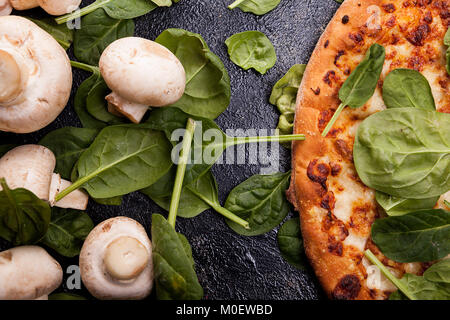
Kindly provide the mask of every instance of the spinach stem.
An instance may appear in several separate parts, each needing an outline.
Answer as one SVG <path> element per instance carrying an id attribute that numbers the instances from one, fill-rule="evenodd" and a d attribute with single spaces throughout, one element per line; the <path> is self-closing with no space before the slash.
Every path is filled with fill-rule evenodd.
<path id="1" fill-rule="evenodd" d="M 345 105 L 342 103 L 341 103 L 331 119 L 322 133 L 323 138 L 324 137 L 326 137 L 329 132 L 339 116 L 342 111 L 345 107 L 347 105 Z"/>
<path id="2" fill-rule="evenodd" d="M 235 2 L 228 6 L 228 8 L 232 10 L 233 9 L 234 9 L 244 2 L 248 0 L 236 0 Z"/>
<path id="3" fill-rule="evenodd" d="M 266 136 L 258 137 L 260 136 L 252 137 L 232 137 L 226 141 L 225 146 L 226 148 L 232 146 L 242 144 L 252 143 L 271 142 L 282 142 L 297 141 L 301 141 L 305 140 L 305 135 L 303 134 L 296 134 L 292 135 L 284 135 Z"/>
<path id="4" fill-rule="evenodd" d="M 378 267 L 385 277 L 389 279 L 401 292 L 411 300 L 417 300 L 416 298 L 401 281 L 392 274 L 377 258 L 370 250 L 366 250 L 365 253 L 364 253 L 367 259 Z"/>
<path id="5" fill-rule="evenodd" d="M 86 64 L 80 62 L 74 61 L 70 61 L 71 66 L 82 70 L 94 73 L 100 73 L 99 68 L 97 67 Z"/>
<path id="6" fill-rule="evenodd" d="M 68 22 L 81 17 L 94 11 L 99 8 L 104 7 L 106 3 L 110 2 L 110 0 L 104 1 L 98 1 L 98 0 L 93 3 L 81 9 L 65 15 L 55 18 L 56 23 L 59 24 L 67 23 Z"/>
<path id="7" fill-rule="evenodd" d="M 182 148 L 180 152 L 180 156 L 173 190 L 169 212 L 168 219 L 169 224 L 175 229 L 176 218 L 184 179 L 186 168 L 190 154 L 191 146 L 196 125 L 193 119 L 189 118 L 187 122 L 186 131 L 183 138 Z"/>
<path id="8" fill-rule="evenodd" d="M 198 197 L 210 206 L 217 212 L 232 221 L 240 225 L 246 229 L 250 229 L 249 224 L 246 220 L 244 220 L 225 208 L 214 202 L 209 199 L 202 194 L 196 191 L 195 189 L 188 186 L 188 189 Z"/>

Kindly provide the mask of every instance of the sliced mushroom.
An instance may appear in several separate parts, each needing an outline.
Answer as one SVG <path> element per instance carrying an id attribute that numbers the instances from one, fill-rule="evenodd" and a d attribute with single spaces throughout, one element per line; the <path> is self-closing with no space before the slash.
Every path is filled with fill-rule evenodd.
<path id="1" fill-rule="evenodd" d="M 22 188 L 26 189 L 34 193 L 37 197 L 50 203 L 50 205 L 65 208 L 71 208 L 81 210 L 85 210 L 88 203 L 88 195 L 80 190 L 75 191 L 65 197 L 60 201 L 55 203 L 55 197 L 59 192 L 68 187 L 71 183 L 63 179 L 57 174 L 53 174 L 56 164 L 56 159 L 52 151 L 40 145 L 24 145 L 15 148 L 6 153 L 0 160 L 0 178 L 4 178 L 11 189 Z"/>
<path id="2" fill-rule="evenodd" d="M 61 15 L 72 12 L 78 8 L 82 0 L 10 0 L 12 6 L 17 10 L 25 10 L 35 8 L 40 6 L 43 9 L 48 13 L 52 15 Z"/>
<path id="3" fill-rule="evenodd" d="M 172 104 L 179 100 L 184 93 L 186 82 L 186 76 L 185 71 L 180 61 L 171 51 L 157 43 L 146 39 L 135 37 L 129 37 L 117 40 L 111 44 L 104 50 L 99 63 L 101 73 L 106 83 L 113 93 L 107 97 L 109 108 L 124 115 L 134 122 L 139 123 L 149 107 L 160 107 Z"/>
<path id="4" fill-rule="evenodd" d="M 96 226 L 87 237 L 81 250 L 79 263 L 82 281 L 90 293 L 97 298 L 106 300 L 110 299 L 123 300 L 143 299 L 150 294 L 153 284 L 152 245 L 143 226 L 136 221 L 126 217 L 117 217 L 105 221 Z"/>
<path id="5" fill-rule="evenodd" d="M 27 133 L 36 131 L 48 125 L 59 115 L 66 105 L 70 95 L 72 83 L 72 73 L 68 55 L 52 36 L 27 19 L 16 16 L 2 16 L 0 22 L 0 130 L 18 133 Z"/>
<path id="6" fill-rule="evenodd" d="M 0 0 L 0 16 L 6 16 L 12 13 L 12 7 L 9 1 L 10 0 Z"/>
<path id="7" fill-rule="evenodd" d="M 49 294 L 62 284 L 63 274 L 62 269 L 58 262 L 51 257 L 43 248 L 36 246 L 23 246 L 0 252 L 0 300 L 46 300 Z"/>

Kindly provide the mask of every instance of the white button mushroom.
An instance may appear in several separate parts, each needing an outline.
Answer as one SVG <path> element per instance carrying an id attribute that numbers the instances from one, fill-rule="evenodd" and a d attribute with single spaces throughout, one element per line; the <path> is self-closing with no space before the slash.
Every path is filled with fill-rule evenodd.
<path id="1" fill-rule="evenodd" d="M 0 0 L 0 16 L 5 16 L 9 15 L 12 11 L 12 7 L 9 1 L 10 0 Z"/>
<path id="2" fill-rule="evenodd" d="M 60 201 L 55 203 L 55 196 L 61 191 L 72 184 L 68 181 L 64 180 L 57 174 L 53 174 L 56 164 L 56 160 L 52 151 L 42 146 L 36 145 L 24 145 L 15 148 L 6 153 L 0 160 L 0 178 L 5 178 L 10 189 L 22 188 L 26 189 L 34 193 L 37 197 L 50 203 L 50 205 L 65 208 L 71 208 L 81 210 L 85 210 L 88 203 L 88 195 L 81 190 L 77 190 L 68 195 Z"/>
<path id="3" fill-rule="evenodd" d="M 63 273 L 61 267 L 58 262 L 51 257 L 43 248 L 36 246 L 23 246 L 0 252 L 0 300 L 31 300 L 38 299 L 40 300 L 47 299 L 50 293 L 61 285 L 63 277 Z"/>
<path id="4" fill-rule="evenodd" d="M 186 84 L 186 76 L 185 71 L 180 61 L 171 51 L 157 43 L 146 39 L 134 37 L 129 37 L 117 40 L 108 46 L 104 51 L 100 59 L 99 65 L 101 73 L 108 86 L 113 92 L 106 99 L 109 104 L 109 110 L 114 113 L 118 112 L 126 116 L 135 123 L 139 123 L 149 107 L 160 107 L 172 104 L 179 100 L 183 95 Z"/>
<path id="5" fill-rule="evenodd" d="M 0 22 L 0 130 L 18 133 L 27 133 L 36 131 L 48 125 L 59 115 L 66 105 L 70 95 L 72 83 L 72 73 L 69 58 L 64 50 L 52 36 L 27 19 L 16 16 L 2 16 Z"/>
<path id="6" fill-rule="evenodd" d="M 72 12 L 78 8 L 82 0 L 9 0 L 14 9 L 19 10 L 25 10 L 34 8 L 39 6 L 43 9 L 48 13 L 52 15 L 61 15 Z"/>
<path id="7" fill-rule="evenodd" d="M 79 263 L 82 281 L 90 293 L 98 299 L 130 299 L 143 299 L 150 294 L 153 284 L 152 245 L 143 226 L 136 221 L 126 217 L 117 217 L 105 221 L 96 226 L 87 237 L 81 250 Z"/>

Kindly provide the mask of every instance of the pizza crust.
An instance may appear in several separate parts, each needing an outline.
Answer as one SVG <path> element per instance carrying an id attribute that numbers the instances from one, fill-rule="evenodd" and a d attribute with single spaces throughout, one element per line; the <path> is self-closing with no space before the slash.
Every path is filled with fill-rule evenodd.
<path id="1" fill-rule="evenodd" d="M 333 299 L 386 299 L 391 292 L 367 287 L 367 261 L 363 256 L 364 250 L 370 247 L 385 265 L 389 265 L 401 276 L 405 271 L 413 270 L 417 273 L 423 272 L 424 267 L 420 265 L 400 264 L 386 259 L 370 241 L 370 228 L 374 220 L 383 214 L 377 206 L 374 196 L 374 191 L 364 186 L 357 176 L 352 157 L 353 142 L 357 127 L 366 117 L 385 108 L 381 96 L 382 80 L 391 69 L 403 67 L 425 70 L 433 75 L 433 94 L 442 98 L 436 102 L 442 112 L 449 112 L 450 108 L 448 85 L 449 78 L 445 71 L 444 46 L 432 50 L 419 42 L 438 38 L 442 39 L 449 22 L 449 0 L 435 1 L 431 5 L 428 0 L 419 1 L 346 0 L 338 10 L 321 37 L 309 61 L 298 93 L 294 132 L 306 134 L 306 142 L 293 142 L 292 155 L 292 166 L 293 170 L 290 188 L 287 193 L 288 198 L 299 212 L 306 253 L 325 291 Z M 376 42 L 386 46 L 387 58 L 379 86 L 373 98 L 361 109 L 345 108 L 327 137 L 323 138 L 321 133 L 339 104 L 338 92 L 344 81 L 363 58 L 367 49 Z M 431 31 L 423 38 L 419 27 L 427 16 L 432 13 Z M 416 64 L 415 60 L 424 60 L 422 50 L 426 50 L 430 59 Z M 408 25 L 401 22 L 405 15 L 412 20 Z M 402 57 L 405 52 L 413 53 L 410 57 Z M 398 36 L 401 31 L 404 38 Z M 413 20 L 420 17 L 420 22 Z"/>

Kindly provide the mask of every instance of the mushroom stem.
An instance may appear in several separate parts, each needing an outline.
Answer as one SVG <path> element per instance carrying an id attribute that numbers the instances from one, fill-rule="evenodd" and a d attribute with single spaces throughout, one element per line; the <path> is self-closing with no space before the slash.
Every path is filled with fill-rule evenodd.
<path id="1" fill-rule="evenodd" d="M 149 110 L 148 106 L 141 104 L 132 102 L 125 99 L 114 92 L 105 97 L 108 103 L 108 111 L 114 114 L 118 114 L 126 117 L 131 121 L 136 124 L 140 123 L 145 114 Z"/>
<path id="2" fill-rule="evenodd" d="M 105 268 L 109 275 L 115 279 L 124 281 L 134 279 L 145 269 L 149 261 L 149 255 L 145 246 L 136 238 L 128 236 L 121 236 L 110 243 L 106 249 L 104 258 Z"/>
<path id="3" fill-rule="evenodd" d="M 171 201 L 169 212 L 168 221 L 171 226 L 175 229 L 175 223 L 181 195 L 181 192 L 187 164 L 190 153 L 193 136 L 195 129 L 196 125 L 193 119 L 189 118 L 187 122 L 186 131 L 183 138 L 183 142 L 177 169 L 177 171 Z"/>
<path id="4" fill-rule="evenodd" d="M 0 50 L 0 103 L 6 103 L 13 100 L 18 97 L 23 90 L 23 82 L 21 69 L 19 65 L 15 59 L 11 54 L 4 50 Z"/>

